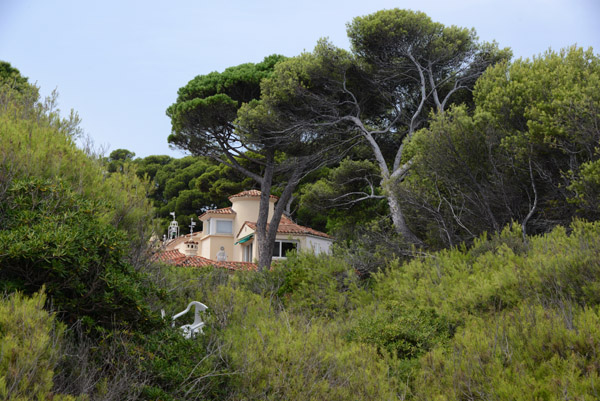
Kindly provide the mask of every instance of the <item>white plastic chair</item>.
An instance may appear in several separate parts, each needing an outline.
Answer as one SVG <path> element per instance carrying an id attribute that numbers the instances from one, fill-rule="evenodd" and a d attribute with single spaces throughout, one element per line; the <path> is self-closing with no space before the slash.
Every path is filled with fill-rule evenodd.
<path id="1" fill-rule="evenodd" d="M 172 321 L 172 327 L 175 327 L 175 320 L 189 312 L 193 305 L 195 307 L 194 322 L 191 324 L 180 326 L 180 328 L 183 332 L 184 338 L 188 339 L 193 338 L 199 333 L 203 334 L 203 328 L 205 324 L 200 317 L 200 312 L 203 312 L 208 309 L 207 306 L 197 301 L 192 301 L 185 310 L 173 316 Z"/>

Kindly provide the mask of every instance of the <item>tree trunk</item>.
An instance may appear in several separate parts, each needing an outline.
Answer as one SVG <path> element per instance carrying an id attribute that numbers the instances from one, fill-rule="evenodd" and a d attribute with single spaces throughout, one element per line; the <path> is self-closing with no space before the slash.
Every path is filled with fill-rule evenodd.
<path id="1" fill-rule="evenodd" d="M 273 151 L 267 155 L 265 170 L 261 184 L 261 194 L 255 236 L 255 240 L 257 244 L 258 260 L 258 270 L 261 271 L 270 267 L 271 260 L 273 252 L 273 242 L 268 240 L 267 235 L 268 212 L 269 210 L 270 194 L 275 164 Z"/>
<path id="2" fill-rule="evenodd" d="M 281 218 L 292 195 L 299 182 L 301 176 L 306 165 L 299 161 L 294 169 L 292 174 L 287 183 L 274 209 L 274 213 L 262 238 L 258 239 L 258 222 L 257 225 L 257 237 L 259 252 L 259 257 L 258 270 L 262 271 L 270 268 L 278 228 Z M 265 198 L 265 194 L 261 192 L 261 209 L 262 203 Z M 268 192 L 266 198 L 267 203 L 269 199 Z"/>
<path id="3" fill-rule="evenodd" d="M 382 185 L 385 191 L 386 200 L 387 200 L 390 211 L 390 215 L 396 232 L 403 236 L 405 240 L 412 244 L 418 245 L 422 245 L 422 243 L 410 229 L 407 224 L 403 213 L 400 204 L 398 197 L 387 182 L 383 182 Z"/>

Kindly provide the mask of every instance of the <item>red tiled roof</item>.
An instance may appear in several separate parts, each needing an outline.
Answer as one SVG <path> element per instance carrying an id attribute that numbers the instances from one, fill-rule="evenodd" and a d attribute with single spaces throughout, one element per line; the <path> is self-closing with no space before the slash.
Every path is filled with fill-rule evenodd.
<path id="1" fill-rule="evenodd" d="M 333 238 L 325 233 L 315 230 L 311 228 L 299 225 L 293 222 L 292 220 L 285 216 L 282 216 L 280 222 L 277 233 L 286 234 L 297 234 L 310 235 L 327 238 Z M 251 229 L 256 230 L 256 223 L 247 221 L 244 225 L 248 225 Z"/>
<path id="2" fill-rule="evenodd" d="M 175 264 L 186 257 L 186 256 L 179 251 L 180 250 L 174 249 L 176 250 L 172 250 L 162 251 L 157 253 L 153 255 L 152 260 L 159 261 L 171 264 Z"/>
<path id="3" fill-rule="evenodd" d="M 245 197 L 260 197 L 261 195 L 261 191 L 257 190 L 248 190 L 232 195 L 227 199 L 231 200 L 232 198 Z M 271 195 L 270 196 L 271 199 L 279 199 L 277 196 Z"/>
<path id="4" fill-rule="evenodd" d="M 224 208 L 208 210 L 202 214 L 198 217 L 200 219 L 207 214 L 236 214 L 236 212 L 230 207 L 226 207 L 228 208 Z"/>
<path id="5" fill-rule="evenodd" d="M 165 251 L 157 253 L 154 255 L 153 259 L 170 265 L 186 267 L 200 267 L 213 266 L 230 270 L 243 270 L 247 271 L 252 270 L 256 270 L 256 264 L 249 262 L 218 261 L 211 260 L 200 256 L 187 256 L 177 250 L 172 250 L 170 251 Z"/>

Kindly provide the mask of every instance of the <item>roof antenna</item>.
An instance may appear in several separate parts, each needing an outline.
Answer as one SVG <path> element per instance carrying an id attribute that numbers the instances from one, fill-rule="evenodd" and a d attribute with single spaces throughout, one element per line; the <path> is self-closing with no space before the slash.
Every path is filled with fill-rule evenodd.
<path id="1" fill-rule="evenodd" d="M 190 229 L 190 237 L 192 237 L 193 233 L 193 229 L 196 225 L 197 224 L 193 221 L 193 217 L 191 218 Z"/>

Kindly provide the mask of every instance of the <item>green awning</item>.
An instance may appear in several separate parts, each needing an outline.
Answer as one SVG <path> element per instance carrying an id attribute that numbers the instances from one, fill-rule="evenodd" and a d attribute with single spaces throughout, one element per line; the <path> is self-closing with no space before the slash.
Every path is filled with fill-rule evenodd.
<path id="1" fill-rule="evenodd" d="M 252 233 L 242 238 L 233 244 L 235 245 L 247 242 L 248 241 L 253 238 L 254 234 L 255 233 Z"/>

